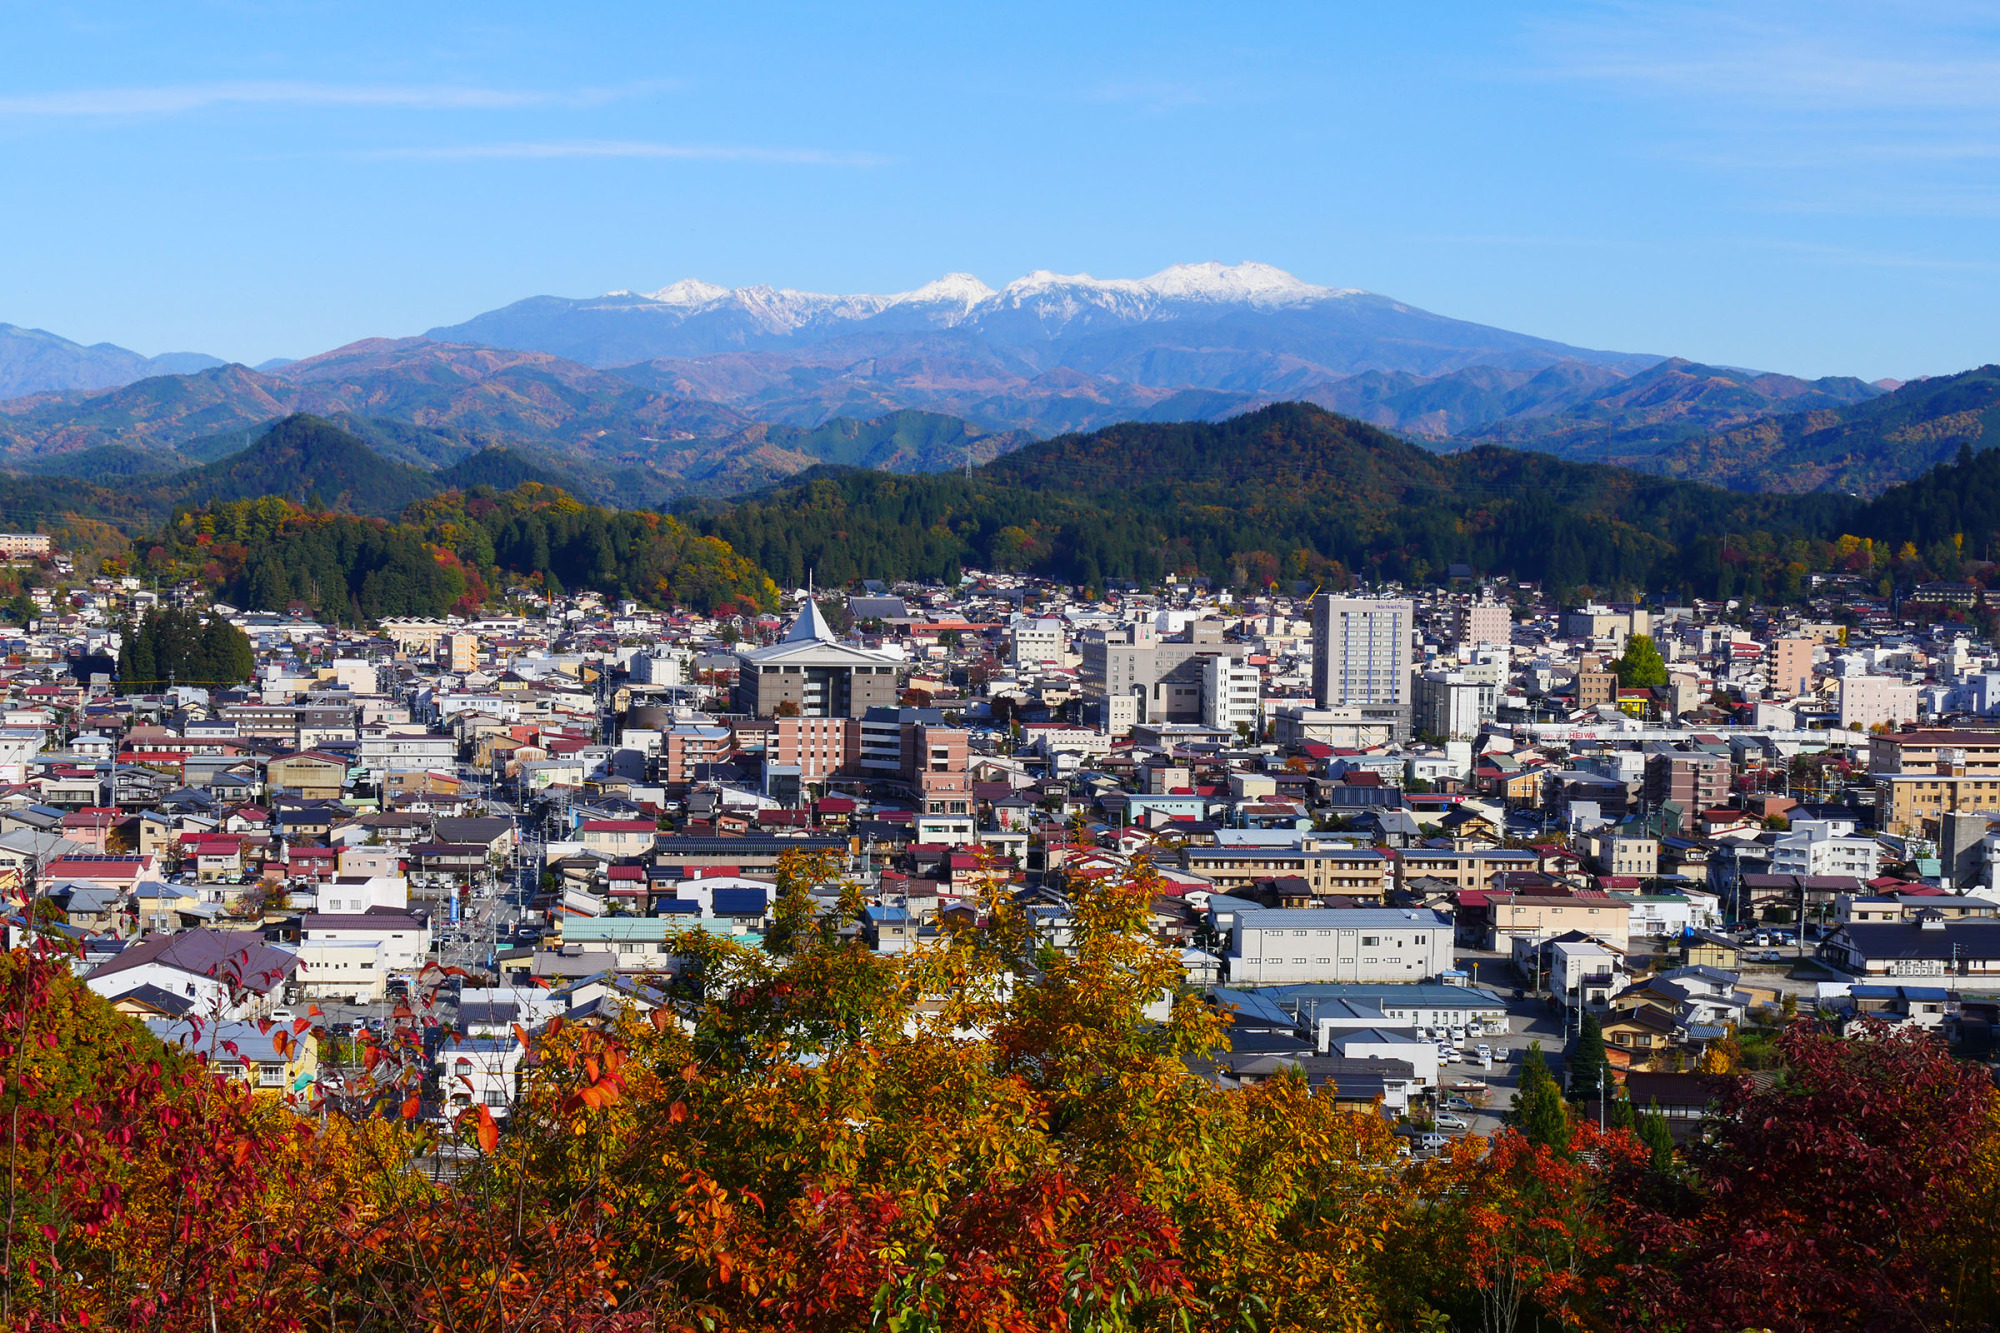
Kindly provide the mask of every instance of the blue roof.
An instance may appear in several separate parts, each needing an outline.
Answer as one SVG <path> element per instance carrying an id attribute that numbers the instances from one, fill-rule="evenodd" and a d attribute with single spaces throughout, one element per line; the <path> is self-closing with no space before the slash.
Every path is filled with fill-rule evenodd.
<path id="1" fill-rule="evenodd" d="M 712 910 L 715 915 L 763 915 L 769 902 L 766 890 L 762 888 L 718 888 L 713 893 Z"/>
<path id="2" fill-rule="evenodd" d="M 1949 999 L 1949 992 L 1943 988 L 1872 984 L 1857 984 L 1850 987 L 1849 995 L 1858 999 L 1897 999 L 1927 1001 L 1943 1003 Z"/>
<path id="3" fill-rule="evenodd" d="M 1218 989 L 1210 993 L 1217 1007 L 1232 1013 L 1237 1022 L 1248 1024 L 1267 1023 L 1287 1030 L 1295 1026 L 1295 1019 L 1276 1005 L 1269 996 L 1252 991 Z"/>
<path id="4" fill-rule="evenodd" d="M 656 901 L 655 906 L 657 911 L 662 914 L 698 914 L 702 908 L 699 900 L 671 898 Z"/>

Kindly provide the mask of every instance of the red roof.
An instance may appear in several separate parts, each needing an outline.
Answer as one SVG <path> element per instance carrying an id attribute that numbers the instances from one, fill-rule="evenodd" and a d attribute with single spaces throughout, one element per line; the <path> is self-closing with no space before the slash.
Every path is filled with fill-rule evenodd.
<path id="1" fill-rule="evenodd" d="M 619 832 L 624 833 L 647 832 L 658 832 L 655 822 L 643 820 L 587 820 L 581 826 L 582 832 Z"/>

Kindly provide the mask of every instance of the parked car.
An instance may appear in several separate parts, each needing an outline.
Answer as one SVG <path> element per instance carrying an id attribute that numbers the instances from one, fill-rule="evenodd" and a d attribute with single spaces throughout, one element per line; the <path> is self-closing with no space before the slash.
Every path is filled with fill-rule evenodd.
<path id="1" fill-rule="evenodd" d="M 1443 1108 L 1448 1111 L 1461 1111 L 1470 1113 L 1476 1110 L 1471 1103 L 1462 1097 L 1454 1096 L 1448 1096 L 1442 1103 Z"/>
<path id="2" fill-rule="evenodd" d="M 1480 1043 L 1476 1048 L 1476 1053 L 1482 1061 L 1490 1061 L 1493 1053 L 1491 1045 L 1487 1043 Z"/>
<path id="3" fill-rule="evenodd" d="M 1434 1118 L 1434 1122 L 1440 1129 L 1448 1129 L 1465 1130 L 1469 1129 L 1469 1123 L 1463 1118 L 1448 1111 L 1440 1111 Z"/>
<path id="4" fill-rule="evenodd" d="M 1435 1152 L 1447 1148 L 1451 1141 L 1449 1136 L 1439 1133 L 1431 1132 L 1423 1134 L 1418 1141 L 1419 1147 L 1427 1151 Z"/>

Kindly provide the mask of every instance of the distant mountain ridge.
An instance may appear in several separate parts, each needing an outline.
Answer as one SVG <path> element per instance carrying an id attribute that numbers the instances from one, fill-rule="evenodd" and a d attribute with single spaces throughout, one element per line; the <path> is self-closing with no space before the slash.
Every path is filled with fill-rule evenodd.
<path id="1" fill-rule="evenodd" d="M 1552 389 L 1545 383 L 1567 367 L 1554 367 L 1493 400 L 1457 405 L 1458 422 L 1439 433 L 1470 441 L 1497 443 L 1591 461 L 1633 462 L 1679 440 L 1727 429 L 1777 412 L 1844 408 L 1880 397 L 1882 389 L 1852 377 L 1827 377 L 1810 381 L 1788 376 L 1704 365 L 1677 358 L 1670 359 L 1626 377 L 1571 375 L 1571 387 Z M 1409 395 L 1418 404 L 1435 395 L 1441 384 L 1430 385 Z M 1407 416 L 1393 424 L 1408 429 L 1420 424 Z"/>
<path id="2" fill-rule="evenodd" d="M 1979 453 L 2000 443 L 2000 366 L 1988 365 L 1961 373 L 1910 381 L 1891 392 L 1854 405 L 1767 416 L 1736 428 L 1684 441 L 1647 458 L 1632 460 L 1634 466 L 1661 474 L 1740 490 L 1791 493 L 1830 491 L 1870 496 L 1917 477 L 1954 458 L 1962 446 Z"/>
<path id="3" fill-rule="evenodd" d="M 984 461 L 1032 438 L 1024 433 L 989 431 L 945 415 L 892 411 L 873 412 L 869 421 L 832 420 L 805 426 L 768 423 L 720 405 L 666 392 L 550 355 L 409 339 L 363 341 L 262 374 L 236 364 L 86 393 L 46 394 L 0 401 L 0 466 L 34 473 L 91 477 L 102 468 L 126 476 L 174 472 L 240 451 L 275 422 L 302 411 L 337 423 L 385 457 L 419 468 L 447 467 L 485 448 L 504 447 L 582 496 L 651 505 L 682 494 L 726 494 L 763 485 L 821 462 L 838 461 L 907 472 Z"/>
<path id="4" fill-rule="evenodd" d="M 224 364 L 218 358 L 198 353 L 178 352 L 149 357 L 109 343 L 85 346 L 44 330 L 0 323 L 0 400 L 29 394 L 115 387 L 152 376 L 192 373 Z"/>

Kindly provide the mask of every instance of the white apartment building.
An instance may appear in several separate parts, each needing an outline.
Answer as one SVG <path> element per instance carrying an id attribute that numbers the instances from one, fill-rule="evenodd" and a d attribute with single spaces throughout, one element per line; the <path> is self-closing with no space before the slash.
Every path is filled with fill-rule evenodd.
<path id="1" fill-rule="evenodd" d="M 375 776 L 398 772 L 419 772 L 435 769 L 451 770 L 457 761 L 457 741 L 453 736 L 412 727 L 403 729 L 365 729 L 358 742 L 357 755 L 363 770 Z"/>
<path id="2" fill-rule="evenodd" d="M 372 912 L 363 914 L 311 914 L 300 918 L 301 955 L 307 945 L 348 943 L 380 945 L 382 967 L 387 971 L 416 971 L 422 966 L 430 950 L 431 932 L 428 924 L 419 918 L 393 912 Z"/>
<path id="3" fill-rule="evenodd" d="M 1696 924 L 1696 907 L 1687 897 L 1676 895 L 1613 894 L 1613 896 L 1630 904 L 1627 935 L 1632 939 L 1651 937 L 1676 937 Z"/>
<path id="4" fill-rule="evenodd" d="M 1066 639 L 1064 622 L 1059 619 L 1014 615 L 1010 622 L 1010 664 L 1016 668 L 1048 666 L 1059 666 L 1063 663 Z"/>
<path id="5" fill-rule="evenodd" d="M 408 908 L 408 882 L 401 874 L 377 874 L 365 876 L 343 876 L 314 887 L 314 913 L 323 916 L 362 915 L 374 908 L 401 912 Z M 370 848 L 365 850 L 393 852 L 391 848 Z"/>
<path id="6" fill-rule="evenodd" d="M 1594 941 L 1559 941 L 1550 946 L 1550 986 L 1559 1003 L 1566 1007 L 1603 1008 L 1611 994 L 1622 988 L 1622 975 L 1619 954 Z"/>
<path id="7" fill-rule="evenodd" d="M 1453 965 L 1453 925 L 1449 917 L 1431 909 L 1354 908 L 1309 908 L 1249 910 L 1238 914 L 1232 927 L 1232 943 L 1226 962 L 1231 983 L 1251 985 L 1308 982 L 1417 982 L 1438 976 Z"/>
<path id="8" fill-rule="evenodd" d="M 688 683 L 688 655 L 684 653 L 656 651 L 635 654 L 630 661 L 628 668 L 631 681 L 635 683 L 662 686 L 680 686 Z"/>
<path id="9" fill-rule="evenodd" d="M 1793 831 L 1781 837 L 1773 844 L 1770 873 L 1822 876 L 1854 876 L 1866 881 L 1879 874 L 1880 848 L 1873 838 L 1825 835 L 1815 830 Z"/>
<path id="10" fill-rule="evenodd" d="M 1500 686 L 1490 680 L 1475 678 L 1483 674 L 1460 671 L 1428 671 L 1417 676 L 1414 686 L 1414 727 L 1417 732 L 1451 740 L 1472 740 L 1478 736 L 1484 723 L 1493 719 L 1497 712 Z"/>
<path id="11" fill-rule="evenodd" d="M 1868 731 L 1877 726 L 1917 720 L 1919 716 L 1921 687 L 1892 677 L 1850 675 L 1840 678 L 1840 726 L 1850 729 L 1858 724 L 1861 730 Z"/>
<path id="12" fill-rule="evenodd" d="M 518 1096 L 519 1070 L 527 1052 L 510 1035 L 454 1038 L 439 1048 L 436 1058 L 440 1088 L 445 1096 L 444 1117 L 448 1120 L 474 1106 L 485 1105 L 496 1120 L 504 1119 Z"/>
<path id="13" fill-rule="evenodd" d="M 1255 734 L 1260 719 L 1261 676 L 1258 668 L 1228 657 L 1212 656 L 1202 659 L 1201 670 L 1202 721 L 1205 726 L 1225 730 L 1235 730 L 1239 725 L 1248 727 Z"/>
<path id="14" fill-rule="evenodd" d="M 385 997 L 389 968 L 384 965 L 384 950 L 380 941 L 363 939 L 306 940 L 297 946 L 298 966 L 291 980 L 301 1000 L 336 1000 L 360 1004 L 381 1002 Z"/>

